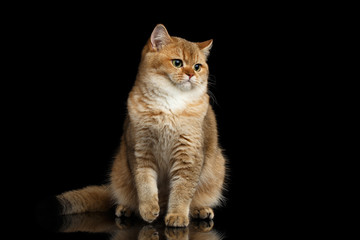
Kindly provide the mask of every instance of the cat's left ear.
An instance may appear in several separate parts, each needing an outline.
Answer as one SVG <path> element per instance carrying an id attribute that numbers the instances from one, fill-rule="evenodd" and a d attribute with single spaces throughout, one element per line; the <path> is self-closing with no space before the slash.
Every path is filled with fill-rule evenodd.
<path id="1" fill-rule="evenodd" d="M 197 43 L 197 44 L 202 52 L 203 52 L 206 57 L 208 57 L 210 53 L 211 48 L 213 43 L 213 40 L 212 39 L 202 42 Z"/>

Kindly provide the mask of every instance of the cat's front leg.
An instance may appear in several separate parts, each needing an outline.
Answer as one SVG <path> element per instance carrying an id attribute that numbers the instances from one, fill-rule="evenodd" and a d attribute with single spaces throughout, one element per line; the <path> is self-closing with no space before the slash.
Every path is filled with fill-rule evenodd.
<path id="1" fill-rule="evenodd" d="M 201 156 L 185 153 L 180 156 L 174 160 L 174 162 L 171 173 L 170 192 L 168 208 L 167 214 L 165 218 L 165 222 L 167 226 L 176 227 L 185 227 L 189 225 L 189 211 L 191 202 L 194 195 L 199 178 L 200 173 L 202 164 L 202 160 Z"/>
<path id="2" fill-rule="evenodd" d="M 137 164 L 134 173 L 139 202 L 139 211 L 141 216 L 145 221 L 150 222 L 154 221 L 159 215 L 160 209 L 158 201 L 157 175 L 157 173 L 155 170 L 155 165 L 153 165 L 151 159 L 149 159 L 138 157 L 136 160 Z"/>

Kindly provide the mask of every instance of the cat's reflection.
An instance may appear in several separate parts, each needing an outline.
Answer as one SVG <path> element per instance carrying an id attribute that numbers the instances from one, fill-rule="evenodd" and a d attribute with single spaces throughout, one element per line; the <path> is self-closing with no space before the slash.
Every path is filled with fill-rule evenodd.
<path id="1" fill-rule="evenodd" d="M 107 233 L 110 235 L 109 240 L 169 240 L 222 240 L 222 235 L 213 229 L 214 224 L 213 221 L 192 221 L 188 227 L 184 228 L 167 228 L 160 220 L 151 224 L 149 224 L 136 218 L 114 218 L 113 215 L 106 213 L 89 213 L 85 214 L 66 215 L 59 219 L 61 223 L 58 227 L 58 232 L 82 232 L 103 233 Z"/>

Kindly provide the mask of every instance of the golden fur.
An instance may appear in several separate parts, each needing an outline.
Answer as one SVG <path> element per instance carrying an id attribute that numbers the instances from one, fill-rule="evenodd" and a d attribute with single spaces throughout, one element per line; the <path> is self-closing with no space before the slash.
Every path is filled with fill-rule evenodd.
<path id="1" fill-rule="evenodd" d="M 135 83 L 129 95 L 127 103 L 128 114 L 124 124 L 124 130 L 119 151 L 112 166 L 110 177 L 110 184 L 106 186 L 92 186 L 79 190 L 67 192 L 58 196 L 64 207 L 63 214 L 91 211 L 101 211 L 109 209 L 115 203 L 117 216 L 128 216 L 133 212 L 138 213 L 145 221 L 150 222 L 156 219 L 161 213 L 166 213 L 165 222 L 167 226 L 183 227 L 189 225 L 189 217 L 205 219 L 215 217 L 212 208 L 221 204 L 225 173 L 225 160 L 218 142 L 217 126 L 214 112 L 209 103 L 209 96 L 207 92 L 207 86 L 209 70 L 206 61 L 212 44 L 212 40 L 199 43 L 190 42 L 181 38 L 169 36 L 165 27 L 159 23 L 155 28 L 149 40 L 142 51 L 142 56 Z M 175 66 L 173 59 L 178 59 L 182 61 L 182 66 Z M 200 69 L 196 68 L 195 64 L 200 64 Z"/>

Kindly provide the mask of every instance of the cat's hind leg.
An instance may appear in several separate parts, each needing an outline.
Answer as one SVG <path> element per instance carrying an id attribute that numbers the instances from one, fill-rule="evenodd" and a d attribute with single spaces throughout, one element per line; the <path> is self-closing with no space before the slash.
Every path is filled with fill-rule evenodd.
<path id="1" fill-rule="evenodd" d="M 125 152 L 126 147 L 123 140 L 121 143 L 120 151 L 119 152 L 115 159 L 110 176 L 111 180 L 111 184 L 110 184 L 113 202 L 116 207 L 115 210 L 115 214 L 118 218 L 122 216 L 126 217 L 130 216 L 134 212 L 136 212 L 138 208 L 138 204 L 136 190 L 135 185 L 131 171 L 127 161 L 126 150 Z"/>
<path id="2" fill-rule="evenodd" d="M 203 168 L 198 185 L 190 206 L 190 214 L 192 218 L 201 219 L 210 219 L 210 220 L 214 218 L 214 213 L 213 208 L 222 205 L 225 199 L 222 194 L 224 188 L 225 170 L 225 160 L 223 156 L 219 150 L 215 158 L 210 158 L 206 159 L 206 163 Z"/>

